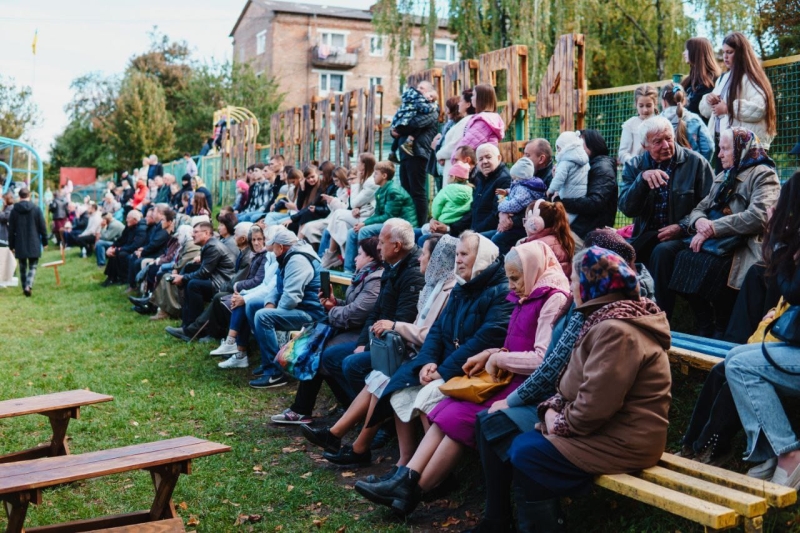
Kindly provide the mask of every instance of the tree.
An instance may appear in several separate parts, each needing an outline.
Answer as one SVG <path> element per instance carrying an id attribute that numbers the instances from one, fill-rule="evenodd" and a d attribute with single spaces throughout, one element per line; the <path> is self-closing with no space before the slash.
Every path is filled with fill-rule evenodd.
<path id="1" fill-rule="evenodd" d="M 176 154 L 174 147 L 174 121 L 167 110 L 164 90 L 157 81 L 147 75 L 137 71 L 129 71 L 121 85 L 114 109 L 104 127 L 104 136 L 109 141 L 118 162 L 123 168 L 131 168 L 139 164 L 142 157 L 152 153 L 159 155 L 162 160 L 167 160 Z"/>
<path id="2" fill-rule="evenodd" d="M 800 34 L 797 30 L 800 25 L 800 0 L 761 0 L 758 7 L 759 17 L 759 25 L 756 37 L 762 57 L 769 57 L 773 58 L 790 56 L 800 53 Z"/>
<path id="3" fill-rule="evenodd" d="M 32 100 L 32 92 L 30 87 L 24 86 L 17 86 L 13 78 L 6 78 L 0 75 L 0 136 L 15 139 L 20 138 L 38 125 L 40 120 L 38 108 Z"/>
<path id="4" fill-rule="evenodd" d="M 159 32 L 157 27 L 153 27 L 149 35 L 151 41 L 149 50 L 142 54 L 132 57 L 129 62 L 128 71 L 136 71 L 146 74 L 158 82 L 164 91 L 168 109 L 173 109 L 179 98 L 179 94 L 186 89 L 192 72 L 191 59 L 191 54 L 188 44 L 184 41 L 171 42 L 167 36 Z"/>

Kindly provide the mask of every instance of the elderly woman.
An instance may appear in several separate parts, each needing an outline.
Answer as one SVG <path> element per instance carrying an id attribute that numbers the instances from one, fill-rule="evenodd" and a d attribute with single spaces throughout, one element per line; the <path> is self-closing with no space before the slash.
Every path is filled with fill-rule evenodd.
<path id="1" fill-rule="evenodd" d="M 441 483 L 457 464 L 468 447 L 475 448 L 475 421 L 478 413 L 510 395 L 541 363 L 551 339 L 553 324 L 565 310 L 569 301 L 569 283 L 551 249 L 542 242 L 531 242 L 512 249 L 506 257 L 505 268 L 510 291 L 506 299 L 515 305 L 503 348 L 490 348 L 468 359 L 462 368 L 465 374 L 472 376 L 484 370 L 496 379 L 500 370 L 514 374 L 511 382 L 481 404 L 446 397 L 428 414 L 432 425 L 416 452 L 407 465 L 398 469 L 403 475 L 386 481 L 374 483 L 359 482 L 356 487 L 359 492 L 372 501 L 389 505 L 398 513 L 407 514 L 414 510 L 422 492 L 429 491 Z"/>
<path id="2" fill-rule="evenodd" d="M 557 393 L 538 406 L 539 429 L 520 435 L 513 440 L 508 454 L 512 476 L 516 502 L 518 531 L 560 531 L 562 520 L 558 498 L 578 494 L 588 489 L 596 475 L 634 472 L 655 465 L 663 453 L 667 435 L 671 380 L 667 350 L 670 345 L 670 329 L 665 315 L 654 302 L 640 297 L 636 273 L 620 256 L 598 247 L 591 247 L 577 256 L 573 266 L 572 288 L 577 312 L 586 317 L 579 329 L 573 324 L 572 333 L 578 329 L 569 361 L 558 382 Z M 496 519 L 504 520 L 478 531 L 502 531 L 503 524 L 508 525 L 510 513 Z M 486 471 L 487 476 L 504 475 L 504 470 Z"/>
<path id="3" fill-rule="evenodd" d="M 669 283 L 669 290 L 686 295 L 694 311 L 698 334 L 705 336 L 723 336 L 738 293 L 748 269 L 761 260 L 761 234 L 767 219 L 767 209 L 773 206 L 777 200 L 780 186 L 774 163 L 767 155 L 753 132 L 742 128 L 724 130 L 720 138 L 720 157 L 724 171 L 717 176 L 709 194 L 691 213 L 688 220 L 689 233 L 694 235 L 689 245 L 683 244 L 685 249 L 676 255 L 672 277 Z"/>

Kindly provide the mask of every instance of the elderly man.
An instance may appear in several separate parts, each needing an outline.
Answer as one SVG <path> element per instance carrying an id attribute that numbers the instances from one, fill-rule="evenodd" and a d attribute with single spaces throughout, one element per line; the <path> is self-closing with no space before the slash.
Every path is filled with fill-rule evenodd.
<path id="1" fill-rule="evenodd" d="M 254 318 L 255 334 L 261 354 L 261 366 L 254 371 L 255 379 L 249 382 L 252 388 L 271 388 L 284 385 L 289 381 L 280 368 L 273 360 L 280 349 L 275 330 L 287 331 L 298 330 L 304 325 L 324 318 L 325 312 L 319 300 L 320 282 L 320 259 L 309 244 L 298 240 L 297 236 L 288 230 L 278 230 L 265 245 L 271 248 L 278 261 L 278 273 L 276 285 L 267 297 L 265 307 L 257 312 Z"/>
<path id="2" fill-rule="evenodd" d="M 359 339 L 355 342 L 340 344 L 327 349 L 322 353 L 320 365 L 343 393 L 352 401 L 364 386 L 364 379 L 372 369 L 369 348 L 369 333 L 373 325 L 380 320 L 412 323 L 416 320 L 419 294 L 425 283 L 424 275 L 420 271 L 419 259 L 421 251 L 415 245 L 413 228 L 405 219 L 391 218 L 385 222 L 379 234 L 379 249 L 385 265 L 378 302 L 363 327 Z M 325 459 L 338 464 L 368 463 L 371 459 L 369 450 L 357 452 L 350 447 L 339 448 L 345 431 L 335 435 L 329 428 L 315 430 L 303 424 L 300 429 L 309 441 L 326 449 Z M 360 421 L 366 414 L 367 405 L 358 415 Z"/>
<path id="3" fill-rule="evenodd" d="M 234 263 L 227 249 L 218 239 L 213 236 L 213 225 L 209 222 L 199 222 L 193 228 L 193 241 L 196 245 L 201 246 L 201 262 L 198 270 L 185 274 L 173 274 L 171 281 L 173 285 L 184 287 L 184 301 L 182 307 L 182 328 L 167 328 L 166 331 L 174 336 L 184 339 L 170 330 L 178 330 L 185 337 L 184 328 L 193 323 L 202 312 L 206 301 L 210 301 L 213 296 L 234 274 Z"/>
<path id="4" fill-rule="evenodd" d="M 106 252 L 107 261 L 105 271 L 106 279 L 101 285 L 105 287 L 126 282 L 128 278 L 128 269 L 129 259 L 137 249 L 141 248 L 147 241 L 147 223 L 142 217 L 141 211 L 131 210 L 126 217 L 126 227 L 120 236 Z"/>
<path id="5" fill-rule="evenodd" d="M 129 288 L 125 291 L 129 294 L 135 291 L 137 273 L 141 270 L 143 260 L 148 259 L 153 259 L 162 254 L 165 249 L 170 236 L 163 227 L 162 222 L 165 218 L 165 212 L 172 209 L 166 204 L 159 204 L 148 209 L 145 220 L 148 228 L 147 233 L 147 241 L 131 255 L 129 257 L 129 263 L 127 271 Z"/>
<path id="6" fill-rule="evenodd" d="M 670 315 L 674 304 L 675 295 L 668 289 L 676 255 L 686 247 L 682 239 L 689 237 L 689 215 L 708 193 L 713 181 L 713 171 L 707 160 L 700 155 L 675 144 L 672 124 L 664 117 L 656 116 L 642 123 L 639 130 L 644 152 L 627 162 L 624 169 L 618 207 L 624 215 L 635 218 L 631 243 L 636 251 L 638 261 L 645 263 L 655 280 L 655 296 L 660 307 Z"/>
<path id="7" fill-rule="evenodd" d="M 101 227 L 98 238 L 95 244 L 95 254 L 98 267 L 103 267 L 106 263 L 106 251 L 122 233 L 126 226 L 121 222 L 115 219 L 111 213 L 107 213 L 102 216 Z"/>
<path id="8" fill-rule="evenodd" d="M 543 180 L 548 187 L 553 178 L 552 148 L 548 140 L 543 138 L 537 138 L 528 142 L 524 149 L 524 156 L 530 159 L 534 164 L 535 171 L 534 176 Z"/>

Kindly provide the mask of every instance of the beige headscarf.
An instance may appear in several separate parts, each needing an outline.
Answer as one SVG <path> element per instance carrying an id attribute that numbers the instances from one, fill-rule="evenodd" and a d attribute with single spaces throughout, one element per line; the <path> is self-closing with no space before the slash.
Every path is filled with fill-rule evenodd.
<path id="1" fill-rule="evenodd" d="M 499 256 L 499 248 L 493 242 L 482 235 L 476 234 L 479 239 L 477 254 L 472 270 L 471 279 L 474 279 L 494 262 Z M 459 285 L 463 285 L 468 282 L 456 274 L 455 276 L 456 280 Z"/>
<path id="2" fill-rule="evenodd" d="M 523 280 L 525 287 L 525 294 L 529 296 L 537 289 L 543 287 L 550 287 L 568 292 L 570 288 L 570 283 L 556 257 L 549 246 L 540 241 L 533 241 L 519 245 L 514 248 L 520 257 L 523 270 Z"/>

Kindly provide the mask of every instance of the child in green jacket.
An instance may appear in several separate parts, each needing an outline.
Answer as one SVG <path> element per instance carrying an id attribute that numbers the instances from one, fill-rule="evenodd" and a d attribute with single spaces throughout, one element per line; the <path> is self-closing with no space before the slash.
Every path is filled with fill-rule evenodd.
<path id="1" fill-rule="evenodd" d="M 461 219 L 471 208 L 473 193 L 473 187 L 468 182 L 470 171 L 469 165 L 458 160 L 449 170 L 450 183 L 443 188 L 434 198 L 432 208 L 432 219 L 444 224 L 449 225 Z M 429 224 L 425 224 L 422 228 L 423 235 L 430 233 Z"/>

